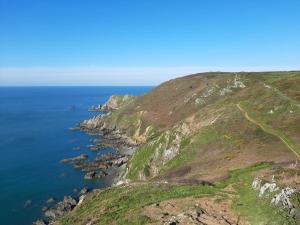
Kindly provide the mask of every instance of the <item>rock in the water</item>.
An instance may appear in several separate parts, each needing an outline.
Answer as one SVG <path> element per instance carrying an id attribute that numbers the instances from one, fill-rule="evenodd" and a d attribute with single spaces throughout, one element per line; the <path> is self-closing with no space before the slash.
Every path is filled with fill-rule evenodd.
<path id="1" fill-rule="evenodd" d="M 61 216 L 65 213 L 71 211 L 77 204 L 77 200 L 73 198 L 70 196 L 65 196 L 63 201 L 57 203 L 54 208 L 49 209 L 45 212 L 45 216 L 52 219 L 55 219 Z"/>
<path id="2" fill-rule="evenodd" d="M 43 220 L 38 220 L 34 222 L 33 221 L 33 225 L 47 225 L 47 223 Z"/>
<path id="3" fill-rule="evenodd" d="M 32 201 L 31 200 L 27 200 L 26 202 L 25 200 L 24 207 L 25 208 L 31 207 L 32 203 Z"/>
<path id="4" fill-rule="evenodd" d="M 89 190 L 86 188 L 82 188 L 79 193 L 81 195 L 86 195 L 84 194 L 88 193 Z"/>
<path id="5" fill-rule="evenodd" d="M 77 203 L 76 199 L 75 199 L 70 196 L 65 196 L 63 202 L 64 204 L 68 204 L 72 206 L 75 206 Z"/>
<path id="6" fill-rule="evenodd" d="M 87 172 L 84 177 L 84 179 L 89 180 L 94 179 L 96 174 L 96 172 L 92 171 L 91 172 Z"/>
<path id="7" fill-rule="evenodd" d="M 51 197 L 47 200 L 47 204 L 51 204 L 55 202 L 57 200 L 55 198 Z"/>
<path id="8" fill-rule="evenodd" d="M 89 171 L 85 174 L 84 179 L 89 180 L 94 179 L 98 179 L 102 178 L 107 175 L 107 173 L 103 171 Z"/>
<path id="9" fill-rule="evenodd" d="M 82 154 L 76 157 L 70 158 L 69 158 L 61 160 L 61 163 L 71 163 L 79 161 L 83 161 L 87 159 L 88 157 L 88 155 L 84 154 Z"/>
<path id="10" fill-rule="evenodd" d="M 88 110 L 88 111 L 93 112 L 97 112 L 101 111 L 101 105 L 96 105 L 98 106 L 92 105 Z"/>
<path id="11" fill-rule="evenodd" d="M 62 216 L 64 212 L 56 209 L 51 209 L 47 210 L 44 214 L 45 216 L 52 219 L 56 219 L 57 217 Z"/>

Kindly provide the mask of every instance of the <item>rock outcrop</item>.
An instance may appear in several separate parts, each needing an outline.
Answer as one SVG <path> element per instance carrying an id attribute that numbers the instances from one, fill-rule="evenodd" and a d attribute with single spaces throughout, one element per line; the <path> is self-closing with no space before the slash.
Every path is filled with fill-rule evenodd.
<path id="1" fill-rule="evenodd" d="M 295 219 L 300 220 L 300 212 L 299 208 L 296 207 L 298 206 L 293 205 L 292 200 L 293 195 L 298 194 L 300 193 L 294 189 L 289 187 L 283 188 L 278 187 L 275 181 L 271 182 L 272 183 L 267 182 L 263 182 L 260 178 L 256 177 L 252 183 L 252 188 L 257 191 L 259 192 L 258 197 L 261 198 L 269 198 L 270 200 L 270 204 L 272 205 L 279 206 L 285 209 L 289 214 L 289 215 Z"/>
<path id="2" fill-rule="evenodd" d="M 127 95 L 112 95 L 109 99 L 105 104 L 96 106 L 92 106 L 89 110 L 89 111 L 100 112 L 104 112 L 116 110 L 128 104 L 134 100 L 135 98 L 135 96 Z"/>
<path id="3" fill-rule="evenodd" d="M 100 135 L 101 139 L 96 140 L 88 147 L 94 151 L 109 146 L 118 150 L 117 154 L 98 157 L 92 160 L 70 160 L 71 164 L 85 172 L 85 179 L 95 179 L 108 169 L 121 167 L 124 172 L 121 177 L 122 181 L 116 182 L 119 191 L 112 192 L 113 196 L 104 195 L 94 195 L 95 199 L 87 199 L 92 206 L 94 201 L 101 202 L 103 197 L 110 198 L 116 213 L 122 222 L 126 222 L 124 218 L 145 219 L 158 217 L 166 224 L 223 224 L 242 224 L 239 217 L 223 217 L 227 211 L 222 211 L 217 207 L 228 204 L 224 209 L 231 211 L 231 202 L 225 202 L 242 196 L 240 190 L 253 192 L 249 186 L 249 180 L 259 167 L 252 166 L 262 163 L 271 162 L 278 166 L 283 162 L 290 162 L 298 158 L 299 149 L 299 95 L 297 85 L 300 81 L 300 72 L 240 73 L 221 73 L 217 72 L 192 75 L 168 81 L 141 97 L 113 96 L 103 105 L 92 107 L 92 111 L 108 112 L 106 114 L 98 115 L 79 124 L 77 128 L 95 136 Z M 147 187 L 159 185 L 156 198 L 166 189 L 167 194 L 161 198 L 182 198 L 185 193 L 184 189 L 193 185 L 191 198 L 201 198 L 212 190 L 214 186 L 197 190 L 199 185 L 204 185 L 203 180 L 210 184 L 228 178 L 232 170 L 241 170 L 251 166 L 256 168 L 244 179 L 232 176 L 228 181 L 233 183 L 227 186 L 226 194 L 212 202 L 212 209 L 217 208 L 218 214 L 211 211 L 191 210 L 190 199 L 187 203 L 186 211 L 182 211 L 182 199 L 180 199 L 178 212 L 162 211 L 160 203 L 150 208 L 146 218 L 140 217 L 140 213 L 146 209 L 149 203 L 142 204 L 150 195 L 151 201 L 154 194 Z M 273 207 L 281 207 L 284 212 L 284 219 L 299 218 L 299 207 L 292 200 L 299 193 L 294 186 L 278 184 L 274 180 L 267 182 L 256 177 L 252 184 L 252 188 L 257 191 L 257 197 L 265 199 Z M 91 219 L 111 219 L 111 210 L 101 209 L 98 214 L 86 216 L 85 224 L 92 224 Z M 128 206 L 128 198 L 134 195 L 133 188 L 137 188 L 135 192 L 142 188 L 146 189 L 135 198 L 140 205 L 130 208 L 129 212 L 122 212 Z M 237 210 L 253 209 L 253 202 L 241 198 Z M 271 218 L 267 215 L 258 222 L 263 224 Z M 118 205 L 114 203 L 119 192 L 125 191 L 119 197 Z M 259 201 L 258 207 L 265 208 L 265 201 Z M 242 219 L 247 219 L 247 212 L 243 212 Z M 81 197 L 78 204 L 86 204 Z M 145 199 L 141 198 L 142 193 L 147 193 Z M 154 211 L 159 213 L 150 217 Z M 238 185 L 247 187 L 239 189 Z M 230 222 L 228 218 L 235 218 Z M 70 217 L 77 216 L 71 213 Z M 166 184 L 160 189 L 161 184 Z"/>
<path id="4" fill-rule="evenodd" d="M 81 154 L 81 155 L 71 158 L 69 158 L 61 160 L 61 163 L 75 163 L 77 162 L 86 160 L 88 157 L 89 156 L 85 154 Z"/>

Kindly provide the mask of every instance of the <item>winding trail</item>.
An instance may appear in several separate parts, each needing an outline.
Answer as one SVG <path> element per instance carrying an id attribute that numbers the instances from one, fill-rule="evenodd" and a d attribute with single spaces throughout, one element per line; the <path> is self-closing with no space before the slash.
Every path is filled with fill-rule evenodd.
<path id="1" fill-rule="evenodd" d="M 261 129 L 270 134 L 277 137 L 278 138 L 298 157 L 300 157 L 300 153 L 298 152 L 297 148 L 290 143 L 283 137 L 275 131 L 272 130 L 272 129 L 265 126 L 249 116 L 248 112 L 241 107 L 240 104 L 236 104 L 236 105 L 241 112 L 243 113 L 246 118 L 246 119 L 260 127 Z"/>

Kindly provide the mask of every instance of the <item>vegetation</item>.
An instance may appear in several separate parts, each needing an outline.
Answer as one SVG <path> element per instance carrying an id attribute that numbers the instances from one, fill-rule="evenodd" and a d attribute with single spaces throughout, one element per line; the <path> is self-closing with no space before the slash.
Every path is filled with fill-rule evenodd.
<path id="1" fill-rule="evenodd" d="M 270 206 L 270 198 L 263 199 L 259 199 L 256 192 L 251 189 L 250 183 L 252 182 L 254 177 L 248 175 L 246 176 L 238 176 L 236 181 L 233 186 L 236 191 L 237 191 L 235 199 L 232 206 L 235 211 L 236 211 L 238 215 L 245 218 L 249 221 L 251 225 L 258 225 L 262 224 L 271 225 L 277 225 L 281 224 L 286 225 L 298 224 L 288 215 L 289 214 L 280 207 Z"/>
<path id="2" fill-rule="evenodd" d="M 66 215 L 60 220 L 60 224 L 84 224 L 89 221 L 93 221 L 97 224 L 146 224 L 151 222 L 147 217 L 142 215 L 141 211 L 143 207 L 163 201 L 168 199 L 181 198 L 192 196 L 198 198 L 210 196 L 219 196 L 224 198 L 229 191 L 223 190 L 231 183 L 236 191 L 234 198 L 233 208 L 240 216 L 245 217 L 254 225 L 263 224 L 293 224 L 293 221 L 287 217 L 287 214 L 274 207 L 272 209 L 267 201 L 257 199 L 257 193 L 250 187 L 253 180 L 253 172 L 272 166 L 266 163 L 247 168 L 231 171 L 230 176 L 227 180 L 217 183 L 214 187 L 210 186 L 194 185 L 176 185 L 160 183 L 137 183 L 129 186 L 112 188 L 103 191 L 99 191 L 90 195 L 83 205 L 79 207 L 74 211 Z"/>
<path id="3" fill-rule="evenodd" d="M 299 90 L 300 80 L 300 71 L 289 72 L 241 73 L 208 73 L 183 77 L 166 82 L 144 95 L 137 98 L 129 104 L 115 111 L 105 118 L 105 122 L 126 132 L 132 139 L 137 140 L 142 137 L 144 141 L 136 151 L 129 161 L 124 178 L 131 180 L 128 186 L 111 188 L 90 194 L 81 206 L 65 216 L 60 220 L 60 224 L 85 224 L 89 222 L 93 224 L 147 224 L 155 221 L 143 213 L 144 207 L 171 199 L 183 199 L 188 197 L 199 198 L 205 197 L 214 198 L 217 203 L 229 198 L 232 204 L 230 208 L 236 215 L 254 225 L 297 224 L 284 210 L 270 205 L 268 199 L 259 199 L 256 192 L 251 187 L 251 183 L 258 172 L 277 166 L 283 162 L 292 162 L 298 159 L 300 155 L 300 110 L 299 106 L 300 96 Z M 186 182 L 190 180 L 199 181 L 207 179 L 214 182 L 214 186 L 196 185 Z M 292 199 L 296 206 L 300 205 L 298 196 Z M 190 168 L 184 173 L 177 173 L 185 168 Z M 298 172 L 288 178 L 298 176 Z"/>
<path id="4" fill-rule="evenodd" d="M 173 169 L 178 168 L 182 166 L 194 159 L 198 151 L 198 149 L 215 141 L 219 139 L 220 137 L 215 129 L 211 128 L 206 128 L 208 129 L 203 130 L 199 133 L 195 135 L 192 137 L 183 139 L 181 142 L 180 148 L 180 152 L 162 168 L 162 171 L 169 171 Z"/>

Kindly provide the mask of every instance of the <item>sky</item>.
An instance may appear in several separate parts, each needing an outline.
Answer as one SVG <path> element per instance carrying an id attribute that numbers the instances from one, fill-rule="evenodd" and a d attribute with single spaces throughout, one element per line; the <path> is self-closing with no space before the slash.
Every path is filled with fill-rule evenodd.
<path id="1" fill-rule="evenodd" d="M 39 85 L 156 85 L 171 78 L 198 72 L 211 71 L 254 71 L 277 70 L 300 70 L 300 0 L 175 0 L 25 0 L 0 0 L 0 86 Z"/>

